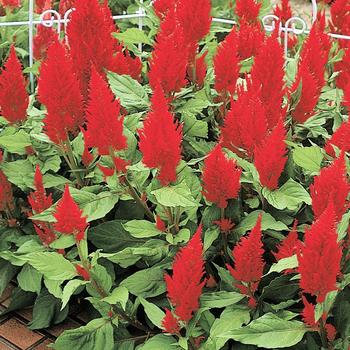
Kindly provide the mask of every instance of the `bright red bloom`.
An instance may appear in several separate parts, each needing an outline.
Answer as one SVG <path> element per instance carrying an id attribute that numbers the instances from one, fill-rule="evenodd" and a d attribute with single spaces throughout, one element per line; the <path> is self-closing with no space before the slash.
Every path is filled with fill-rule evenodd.
<path id="1" fill-rule="evenodd" d="M 88 92 L 88 87 L 92 65 L 96 69 L 99 74 L 104 74 L 104 69 L 109 68 L 112 61 L 114 50 L 115 40 L 112 39 L 112 33 L 116 31 L 111 12 L 106 4 L 100 5 L 99 0 L 75 0 L 74 5 L 75 11 L 71 14 L 71 19 L 67 27 L 67 34 L 69 42 L 71 54 L 76 72 L 81 84 L 81 91 L 86 99 Z"/>
<path id="2" fill-rule="evenodd" d="M 6 8 L 9 8 L 11 10 L 17 8 L 19 8 L 21 5 L 21 0 L 0 0 L 1 5 Z"/>
<path id="3" fill-rule="evenodd" d="M 350 114 L 350 79 L 344 89 L 343 105 L 346 106 L 349 112 L 349 116 Z M 349 78 L 350 76 L 350 71 L 349 73 Z"/>
<path id="4" fill-rule="evenodd" d="M 256 55 L 260 48 L 260 47 L 264 41 L 265 35 L 264 31 L 263 31 L 260 23 L 250 23 L 244 20 L 240 21 L 240 26 L 238 34 L 238 55 L 241 61 Z"/>
<path id="5" fill-rule="evenodd" d="M 341 151 L 348 152 L 350 151 L 350 124 L 347 120 L 347 122 L 342 123 L 340 127 L 336 130 L 332 136 L 327 142 L 325 146 L 325 149 L 327 153 L 333 157 L 337 156 L 336 155 L 333 146 L 335 146 L 341 150 Z"/>
<path id="6" fill-rule="evenodd" d="M 237 168 L 235 160 L 228 160 L 223 152 L 220 143 L 211 151 L 205 160 L 204 163 L 202 179 L 203 183 L 203 196 L 209 201 L 216 204 L 220 208 L 226 208 L 229 199 L 237 198 L 240 188 L 240 178 L 242 171 L 241 169 Z"/>
<path id="7" fill-rule="evenodd" d="M 187 83 L 185 78 L 186 74 L 188 59 L 188 50 L 182 28 L 178 25 L 175 24 L 173 11 L 170 11 L 163 23 L 163 26 L 157 36 L 155 45 L 150 62 L 149 81 L 153 91 L 159 83 L 167 96 L 182 89 Z M 171 34 L 167 33 L 167 23 L 170 22 L 173 29 Z"/>
<path id="8" fill-rule="evenodd" d="M 156 217 L 156 226 L 159 231 L 165 232 L 167 228 L 166 224 L 165 223 L 160 217 L 158 214 Z"/>
<path id="9" fill-rule="evenodd" d="M 265 107 L 267 121 L 269 129 L 273 129 L 277 124 L 279 120 L 284 119 L 286 110 L 281 107 L 285 90 L 284 87 L 284 66 L 285 62 L 283 49 L 282 48 L 278 41 L 277 35 L 272 34 L 265 40 L 255 58 L 251 74 L 253 89 L 261 90 L 261 99 Z"/>
<path id="10" fill-rule="evenodd" d="M 58 41 L 58 36 L 57 32 L 52 29 L 51 27 L 47 27 L 40 25 L 38 28 L 37 33 L 33 40 L 34 54 L 34 58 L 37 60 L 41 60 L 45 59 L 47 55 L 47 51 L 50 46 Z"/>
<path id="11" fill-rule="evenodd" d="M 9 209 L 12 210 L 14 207 L 14 200 L 13 196 L 11 183 L 8 180 L 5 174 L 0 170 L 0 212 L 5 211 Z M 1 150 L 0 151 L 0 163 L 2 162 L 3 158 L 3 154 Z"/>
<path id="12" fill-rule="evenodd" d="M 251 231 L 248 236 L 241 238 L 237 245 L 233 248 L 232 253 L 234 260 L 234 268 L 227 264 L 226 265 L 234 279 L 241 283 L 236 285 L 240 290 L 242 294 L 248 295 L 250 305 L 254 308 L 255 302 L 254 293 L 258 286 L 259 282 L 263 275 L 264 264 L 263 257 L 264 249 L 263 251 L 261 224 L 262 217 L 260 215 L 255 226 Z"/>
<path id="13" fill-rule="evenodd" d="M 315 306 L 307 301 L 307 299 L 303 296 L 302 295 L 302 299 L 304 306 L 304 310 L 303 308 L 302 316 L 304 323 L 313 328 L 318 330 L 318 324 L 319 323 L 315 322 Z"/>
<path id="14" fill-rule="evenodd" d="M 36 13 L 41 13 L 49 9 L 51 9 L 52 5 L 52 0 L 35 0 L 35 5 L 36 5 L 35 9 Z"/>
<path id="15" fill-rule="evenodd" d="M 194 66 L 193 64 L 189 64 L 187 68 L 187 73 L 191 82 L 195 84 L 199 87 L 203 87 L 204 82 L 207 72 L 207 65 L 205 61 L 205 59 L 209 51 L 205 51 L 202 55 L 196 58 L 195 61 Z"/>
<path id="16" fill-rule="evenodd" d="M 302 248 L 302 252 L 298 256 L 299 266 L 298 270 L 301 276 L 300 281 L 300 286 L 305 293 L 309 293 L 317 297 L 317 302 L 324 302 L 327 293 L 337 289 L 336 284 L 337 277 L 340 273 L 340 264 L 342 253 L 341 248 L 337 242 L 338 236 L 336 230 L 336 218 L 333 203 L 330 201 L 327 207 L 318 219 L 313 224 L 310 229 L 305 232 L 305 244 Z"/>
<path id="17" fill-rule="evenodd" d="M 11 123 L 21 122 L 26 119 L 27 111 L 29 100 L 26 88 L 26 82 L 23 76 L 21 63 L 17 57 L 14 46 L 12 46 L 10 50 L 10 54 L 1 72 L 0 79 L 0 107 L 2 116 Z"/>
<path id="18" fill-rule="evenodd" d="M 85 231 L 88 225 L 86 219 L 86 217 L 82 216 L 83 212 L 82 211 L 70 195 L 69 186 L 66 184 L 63 196 L 57 205 L 54 215 L 56 222 L 54 225 L 55 230 L 63 234 L 70 235 L 70 234 L 74 235 L 77 242 L 78 242 L 84 239 Z"/>
<path id="19" fill-rule="evenodd" d="M 276 6 L 274 10 L 274 15 L 278 17 L 282 23 L 283 25 L 289 19 L 293 17 L 293 16 L 289 0 L 282 0 L 280 6 Z"/>
<path id="20" fill-rule="evenodd" d="M 155 0 L 153 3 L 153 7 L 157 16 L 161 19 L 164 19 L 171 8 L 174 7 L 174 0 Z"/>
<path id="21" fill-rule="evenodd" d="M 180 330 L 180 327 L 178 319 L 173 314 L 170 310 L 166 309 L 166 314 L 163 319 L 162 322 L 162 327 L 164 328 L 164 332 L 172 334 L 179 334 Z"/>
<path id="22" fill-rule="evenodd" d="M 172 182 L 176 181 L 176 168 L 181 159 L 182 126 L 175 122 L 173 116 L 168 109 L 168 105 L 161 88 L 158 86 L 154 92 L 152 99 L 152 107 L 145 120 L 143 129 L 138 132 L 140 137 L 139 148 L 143 155 L 143 163 L 150 168 L 159 168 L 159 173 L 158 177 L 163 187 Z"/>
<path id="23" fill-rule="evenodd" d="M 128 50 L 123 50 L 125 51 L 117 52 L 116 55 L 112 59 L 110 66 L 109 65 L 109 70 L 116 73 L 120 75 L 127 75 L 131 76 L 134 80 L 141 80 L 142 64 L 140 57 L 131 57 L 131 56 Z"/>
<path id="24" fill-rule="evenodd" d="M 130 165 L 130 161 L 127 161 L 119 157 L 113 157 L 113 161 L 114 167 L 118 174 L 119 173 L 126 173 L 128 165 Z"/>
<path id="25" fill-rule="evenodd" d="M 60 0 L 59 7 L 59 12 L 61 15 L 65 14 L 68 10 L 73 8 L 75 0 Z"/>
<path id="26" fill-rule="evenodd" d="M 346 35 L 350 33 L 350 22 L 349 24 L 350 16 L 350 4 L 348 0 L 335 0 L 330 9 L 331 19 L 332 23 L 331 28 L 333 31 Z"/>
<path id="27" fill-rule="evenodd" d="M 187 322 L 191 319 L 194 312 L 198 310 L 199 306 L 199 299 L 202 292 L 202 289 L 205 284 L 205 280 L 203 280 L 204 274 L 203 245 L 201 240 L 202 228 L 200 225 L 197 231 L 185 247 L 180 250 L 175 257 L 173 264 L 173 275 L 165 275 L 165 279 L 167 287 L 167 295 L 171 303 L 175 308 L 175 315 L 182 321 Z"/>
<path id="28" fill-rule="evenodd" d="M 83 99 L 79 87 L 79 83 L 74 73 L 73 64 L 64 47 L 61 43 L 57 42 L 49 47 L 46 59 L 41 66 L 40 73 L 38 91 L 38 97 L 41 103 L 45 105 L 47 109 L 47 114 L 44 120 L 45 128 L 46 133 L 54 143 L 58 144 L 68 139 L 68 133 L 76 134 L 84 121 Z"/>
<path id="29" fill-rule="evenodd" d="M 75 264 L 76 271 L 80 277 L 81 276 L 85 281 L 89 281 L 90 279 L 90 275 L 89 271 L 86 270 L 82 265 L 78 264 L 76 266 Z"/>
<path id="30" fill-rule="evenodd" d="M 314 178 L 314 182 L 310 187 L 310 192 L 312 200 L 312 208 L 316 219 L 319 218 L 326 209 L 329 203 L 333 203 L 337 221 L 340 221 L 348 206 L 347 199 L 350 189 L 350 185 L 347 179 L 347 174 L 344 153 L 333 162 L 331 166 L 322 169 L 319 175 Z"/>
<path id="31" fill-rule="evenodd" d="M 261 7 L 261 3 L 254 0 L 237 0 L 236 2 L 236 6 L 235 11 L 238 17 L 242 20 L 246 21 L 250 23 L 254 22 L 258 22 L 257 21 Z"/>
<path id="32" fill-rule="evenodd" d="M 105 178 L 108 177 L 113 176 L 115 172 L 115 169 L 113 168 L 105 167 L 100 164 L 98 164 L 98 168 L 100 169 L 103 174 Z"/>
<path id="33" fill-rule="evenodd" d="M 126 138 L 123 134 L 123 117 L 120 117 L 120 105 L 119 100 L 116 100 L 112 92 L 105 81 L 97 72 L 93 67 L 91 76 L 90 89 L 90 94 L 87 109 L 87 130 L 85 133 L 86 143 L 88 147 L 96 147 L 100 155 L 109 155 L 113 151 L 119 151 L 125 149 L 127 146 L 127 142 Z"/>
<path id="34" fill-rule="evenodd" d="M 234 27 L 226 37 L 224 41 L 220 43 L 218 47 L 217 52 L 214 58 L 215 86 L 216 91 L 220 94 L 227 93 L 233 94 L 236 89 L 236 84 L 239 74 L 239 62 L 237 54 L 237 50 L 238 40 L 237 33 Z"/>
<path id="35" fill-rule="evenodd" d="M 265 139 L 261 144 L 257 146 L 254 152 L 254 164 L 259 174 L 260 182 L 263 187 L 267 187 L 271 190 L 278 188 L 278 180 L 283 171 L 287 159 L 286 154 L 287 151 L 285 141 L 285 136 L 286 132 L 282 122 L 280 121 L 272 132 Z"/>
<path id="36" fill-rule="evenodd" d="M 282 259 L 290 257 L 296 254 L 300 253 L 300 251 L 302 244 L 298 237 L 298 234 L 296 228 L 297 222 L 295 221 L 293 228 L 288 235 L 277 247 L 277 252 L 273 253 L 277 261 L 281 260 Z"/>
<path id="37" fill-rule="evenodd" d="M 337 332 L 336 328 L 331 324 L 327 323 L 325 326 L 326 331 L 327 335 L 327 339 L 330 341 L 334 341 L 336 336 Z"/>
<path id="38" fill-rule="evenodd" d="M 221 232 L 227 234 L 233 229 L 234 225 L 234 223 L 229 218 L 225 218 L 223 219 L 217 220 L 213 222 L 213 223 L 219 227 L 220 231 Z"/>
<path id="39" fill-rule="evenodd" d="M 255 147 L 261 143 L 267 133 L 267 125 L 265 109 L 260 97 L 260 91 L 254 90 L 250 88 L 245 92 L 242 88 L 238 90 L 238 97 L 237 101 L 231 101 L 231 108 L 225 117 L 224 124 L 221 130 L 223 141 L 223 146 L 240 155 L 246 154 L 250 158 L 253 154 Z"/>

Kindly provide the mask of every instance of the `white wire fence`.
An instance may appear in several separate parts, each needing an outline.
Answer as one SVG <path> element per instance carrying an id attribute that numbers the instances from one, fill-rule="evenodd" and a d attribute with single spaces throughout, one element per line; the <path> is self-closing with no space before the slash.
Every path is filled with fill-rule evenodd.
<path id="1" fill-rule="evenodd" d="M 74 11 L 74 8 L 70 9 L 62 15 L 58 11 L 51 9 L 44 11 L 40 16 L 38 20 L 34 20 L 34 4 L 35 0 L 29 0 L 29 12 L 28 21 L 0 22 L 0 27 L 5 27 L 28 26 L 29 33 L 28 37 L 29 51 L 29 66 L 33 67 L 34 63 L 33 46 L 33 39 L 36 26 L 42 25 L 48 27 L 56 28 L 58 35 L 61 35 L 62 31 L 66 32 L 67 25 L 69 21 L 70 14 Z M 266 31 L 272 31 L 275 29 L 276 23 L 279 23 L 279 33 L 284 36 L 284 47 L 286 58 L 288 53 L 288 42 L 289 34 L 298 35 L 304 35 L 309 33 L 310 29 L 303 18 L 295 16 L 289 19 L 283 24 L 278 17 L 272 14 L 262 17 L 262 23 Z M 152 4 L 146 5 L 142 2 L 145 0 L 140 0 L 140 5 L 137 11 L 133 14 L 121 14 L 113 15 L 114 21 L 129 19 L 138 19 L 138 28 L 142 31 L 144 26 L 143 22 L 145 17 L 147 17 L 147 6 L 152 6 Z M 317 13 L 318 9 L 316 0 L 312 0 L 311 5 L 311 23 L 314 23 L 317 19 Z M 238 24 L 234 20 L 221 18 L 213 18 L 213 22 L 234 25 Z M 337 39 L 350 40 L 350 35 L 346 35 L 335 33 L 328 33 L 329 36 Z M 31 90 L 34 91 L 34 78 L 33 73 L 30 73 Z M 142 44 L 139 44 L 139 50 L 142 51 Z"/>

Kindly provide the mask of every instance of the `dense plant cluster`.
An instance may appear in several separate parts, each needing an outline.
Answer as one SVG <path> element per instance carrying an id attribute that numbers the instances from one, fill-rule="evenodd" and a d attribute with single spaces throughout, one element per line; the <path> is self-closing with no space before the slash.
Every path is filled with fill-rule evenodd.
<path id="1" fill-rule="evenodd" d="M 331 5 L 329 19 L 321 10 L 308 36 L 288 35 L 288 58 L 283 51 L 284 37 L 278 36 L 278 27 L 293 15 L 288 0 L 283 0 L 274 10 L 280 21 L 271 33 L 266 33 L 259 19 L 269 8 L 268 4 L 253 0 L 228 1 L 216 7 L 208 0 L 155 0 L 152 7 L 146 2 L 145 31 L 137 30 L 131 21 L 125 31 L 115 26 L 107 2 L 95 0 L 60 1 L 61 8 L 75 7 L 65 37 L 60 38 L 51 28 L 39 27 L 34 41 L 36 92 L 29 96 L 26 75 L 19 57 L 23 49 L 13 42 L 0 73 L 0 272 L 0 295 L 11 280 L 17 284 L 7 313 L 34 304 L 30 329 L 42 329 L 63 321 L 77 301 L 88 311 L 90 321 L 83 327 L 66 331 L 55 341 L 54 349 L 148 350 L 195 349 L 211 350 L 228 349 L 350 349 L 350 259 L 348 153 L 350 149 L 350 41 L 331 39 L 326 31 L 350 35 L 350 5 L 348 0 L 337 0 Z M 212 22 L 213 11 L 229 13 L 238 22 L 234 28 Z M 0 0 L 10 16 L 22 2 Z M 53 3 L 36 1 L 40 10 Z"/>

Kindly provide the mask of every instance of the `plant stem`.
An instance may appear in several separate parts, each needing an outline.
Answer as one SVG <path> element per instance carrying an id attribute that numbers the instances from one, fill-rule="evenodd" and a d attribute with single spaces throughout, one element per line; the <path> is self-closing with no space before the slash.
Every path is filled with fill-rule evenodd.
<path id="1" fill-rule="evenodd" d="M 136 191 L 129 181 L 125 175 L 125 182 L 129 189 L 129 192 L 130 194 L 136 202 L 139 205 L 143 208 L 147 217 L 153 222 L 154 222 L 154 216 L 152 212 L 148 207 L 147 205 L 140 197 L 137 193 Z"/>
<path id="2" fill-rule="evenodd" d="M 320 321 L 320 332 L 319 332 L 322 344 L 322 345 L 325 349 L 329 349 L 329 343 L 328 345 L 327 335 L 325 327 L 324 322 L 321 318 Z"/>
<path id="3" fill-rule="evenodd" d="M 73 152 L 69 138 L 67 133 L 67 139 L 64 144 L 65 144 L 67 152 L 67 156 L 69 160 L 69 163 L 68 163 L 80 187 L 83 187 L 84 185 L 78 168 Z"/>
<path id="4" fill-rule="evenodd" d="M 228 247 L 227 234 L 225 232 L 221 231 L 223 242 L 223 246 L 224 254 L 226 262 L 227 263 L 229 263 L 230 259 L 229 255 L 228 254 Z M 220 219 L 223 220 L 225 219 L 225 208 L 220 208 Z"/>

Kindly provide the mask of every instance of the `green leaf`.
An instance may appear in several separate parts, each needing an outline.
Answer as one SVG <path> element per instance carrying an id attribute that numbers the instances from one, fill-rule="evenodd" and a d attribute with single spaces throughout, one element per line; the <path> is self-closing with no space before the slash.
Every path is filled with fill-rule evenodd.
<path id="1" fill-rule="evenodd" d="M 119 75 L 108 71 L 107 75 L 109 82 L 111 88 L 116 97 L 121 100 L 121 105 L 125 108 L 131 113 L 135 113 L 139 111 L 144 111 L 148 109 L 150 105 L 149 99 L 147 94 L 143 86 L 129 76 L 125 75 Z"/>
<path id="2" fill-rule="evenodd" d="M 122 307 L 125 310 L 127 302 L 129 297 L 129 293 L 126 287 L 120 286 L 119 286 L 112 291 L 110 295 L 102 299 L 102 301 L 112 305 L 119 303 Z"/>
<path id="3" fill-rule="evenodd" d="M 145 342 L 138 350 L 177 350 L 180 348 L 173 345 L 176 343 L 176 340 L 172 337 L 161 334 L 158 334 Z"/>
<path id="4" fill-rule="evenodd" d="M 30 136 L 23 130 L 19 130 L 15 132 L 10 134 L 1 135 L 0 138 L 0 147 L 5 149 L 9 152 L 11 153 L 22 154 L 20 155 L 26 154 L 25 148 L 29 146 L 31 146 Z"/>
<path id="5" fill-rule="evenodd" d="M 8 285 L 8 284 L 16 274 L 18 270 L 18 267 L 13 266 L 11 263 L 5 260 L 0 259 L 0 294 L 1 296 Z"/>
<path id="6" fill-rule="evenodd" d="M 124 229 L 130 233 L 133 237 L 138 238 L 147 238 L 157 236 L 163 233 L 157 229 L 155 224 L 149 221 L 143 220 L 132 220 L 130 221 L 129 221 L 125 224 L 123 224 Z"/>
<path id="7" fill-rule="evenodd" d="M 145 298 L 157 296 L 165 292 L 166 288 L 164 280 L 164 273 L 162 269 L 156 267 L 152 268 L 146 269 L 137 272 L 122 281 L 120 285 L 126 287 L 129 291 L 131 293 L 137 296 Z"/>
<path id="8" fill-rule="evenodd" d="M 276 221 L 270 214 L 265 212 L 261 210 L 256 210 L 247 215 L 239 224 L 235 229 L 234 231 L 240 236 L 244 234 L 255 226 L 259 215 L 262 214 L 262 230 L 271 230 L 280 231 L 289 230 L 287 226 L 283 223 L 279 221 Z"/>
<path id="9" fill-rule="evenodd" d="M 74 235 L 61 235 L 60 237 L 50 244 L 50 247 L 54 249 L 64 249 L 69 248 L 76 244 L 75 238 Z"/>
<path id="10" fill-rule="evenodd" d="M 199 203 L 196 202 L 192 196 L 191 192 L 185 182 L 181 182 L 183 183 L 173 186 L 167 186 L 151 192 L 156 198 L 157 202 L 162 205 L 168 207 L 180 207 L 189 208 L 198 207 Z"/>
<path id="11" fill-rule="evenodd" d="M 240 293 L 234 292 L 218 291 L 220 292 L 203 293 L 200 298 L 200 303 L 201 309 L 208 308 L 208 309 L 213 308 L 220 308 L 228 306 L 237 303 L 245 297 Z"/>
<path id="12" fill-rule="evenodd" d="M 77 275 L 76 270 L 74 265 L 66 259 L 60 254 L 53 252 L 35 252 L 37 253 L 32 253 L 25 256 L 25 260 L 33 267 L 41 273 L 46 277 L 51 280 L 61 281 L 68 280 L 73 278 Z"/>
<path id="13" fill-rule="evenodd" d="M 25 291 L 38 293 L 39 295 L 41 288 L 42 274 L 35 269 L 31 266 L 27 264 L 26 263 L 19 274 L 18 273 L 17 279 L 19 286 Z"/>
<path id="14" fill-rule="evenodd" d="M 163 329 L 162 325 L 162 321 L 165 317 L 165 313 L 157 306 L 156 305 L 149 302 L 143 298 L 140 298 L 140 301 L 144 308 L 146 314 L 152 323 L 156 326 L 161 329 Z"/>
<path id="15" fill-rule="evenodd" d="M 65 285 L 62 295 L 61 299 L 62 301 L 61 311 L 67 305 L 71 297 L 74 293 L 79 287 L 87 284 L 91 282 L 87 281 L 85 281 L 77 279 L 75 279 L 70 281 Z"/>
<path id="16" fill-rule="evenodd" d="M 183 132 L 184 135 L 188 137 L 196 137 L 207 138 L 208 136 L 208 123 L 204 121 L 200 120 L 199 120 L 193 115 L 185 115 L 183 119 L 184 123 Z"/>
<path id="17" fill-rule="evenodd" d="M 312 147 L 296 147 L 293 151 L 293 159 L 295 163 L 296 164 L 304 169 L 305 169 L 312 172 L 319 172 L 321 167 L 321 163 L 323 159 L 323 155 L 321 150 L 320 147 L 314 146 L 310 146 Z"/>
<path id="18" fill-rule="evenodd" d="M 290 179 L 278 189 L 274 191 L 271 191 L 267 188 L 263 188 L 262 193 L 263 195 L 270 204 L 277 209 L 282 210 L 286 209 L 293 210 L 297 210 L 302 202 L 311 205 L 311 198 L 308 192 L 304 188 L 303 186 L 292 179 Z"/>
<path id="19" fill-rule="evenodd" d="M 244 344 L 254 345 L 269 349 L 284 348 L 293 346 L 301 341 L 304 335 L 309 329 L 305 326 L 303 322 L 297 321 L 290 321 L 282 319 L 272 313 L 268 313 L 253 321 L 247 326 L 232 330 L 223 335 L 223 337 L 235 340 Z"/>
<path id="20" fill-rule="evenodd" d="M 102 318 L 92 320 L 87 325 L 79 328 L 65 331 L 56 341 L 53 346 L 54 349 L 59 350 L 65 350 L 69 349 L 80 350 L 95 350 L 99 349 L 108 350 L 114 350 L 113 327 L 110 321 Z"/>
<path id="21" fill-rule="evenodd" d="M 269 273 L 275 272 L 279 273 L 285 270 L 289 269 L 293 269 L 298 267 L 298 262 L 297 255 L 293 255 L 293 256 L 281 259 L 276 263 L 273 264 L 270 269 L 266 275 L 271 274 Z"/>
<path id="22" fill-rule="evenodd" d="M 89 271 L 93 280 L 95 280 L 99 286 L 103 289 L 105 293 L 109 293 L 113 283 L 111 275 L 110 275 L 105 267 L 97 264 L 93 266 L 93 268 Z M 100 295 L 91 285 L 87 285 L 87 290 L 90 295 L 97 297 L 101 296 Z"/>
<path id="23" fill-rule="evenodd" d="M 23 160 L 17 160 L 12 162 L 8 162 L 1 164 L 1 168 L 10 182 L 17 186 L 24 191 L 28 189 L 33 187 L 34 175 L 34 171 L 33 166 L 28 159 Z"/>
<path id="24" fill-rule="evenodd" d="M 125 32 L 119 33 L 113 33 L 113 36 L 117 38 L 120 42 L 121 41 L 125 44 L 136 44 L 141 43 L 145 44 L 152 45 L 152 43 L 145 33 L 145 32 L 140 30 L 136 28 L 128 28 Z"/>

